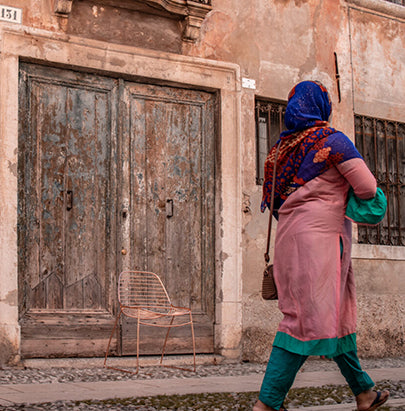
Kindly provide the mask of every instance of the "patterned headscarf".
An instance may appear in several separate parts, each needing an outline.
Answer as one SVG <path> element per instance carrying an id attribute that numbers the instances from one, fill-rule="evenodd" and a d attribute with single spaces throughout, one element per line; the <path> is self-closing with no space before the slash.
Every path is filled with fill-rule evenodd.
<path id="1" fill-rule="evenodd" d="M 263 189 L 263 197 L 261 207 L 263 213 L 270 204 L 274 162 L 277 145 L 281 143 L 277 161 L 274 206 L 276 211 L 290 195 L 307 182 L 318 176 L 336 165 L 353 158 L 362 157 L 346 135 L 328 126 L 328 120 L 332 111 L 332 105 L 326 88 L 320 83 L 313 81 L 303 81 L 295 86 L 289 94 L 285 117 L 285 124 L 288 130 L 281 133 L 279 141 L 272 148 L 266 158 Z"/>

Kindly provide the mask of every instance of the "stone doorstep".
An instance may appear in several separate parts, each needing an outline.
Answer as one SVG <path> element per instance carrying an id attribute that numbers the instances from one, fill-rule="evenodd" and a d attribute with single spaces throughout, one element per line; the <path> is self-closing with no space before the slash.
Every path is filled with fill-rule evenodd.
<path id="1" fill-rule="evenodd" d="M 36 369 L 57 368 L 75 368 L 79 369 L 88 368 L 103 368 L 104 362 L 104 358 L 97 357 L 99 358 L 58 358 L 44 359 L 40 358 L 32 359 L 25 359 L 20 362 L 23 367 Z M 137 358 L 133 356 L 126 357 L 108 357 L 107 362 L 108 366 L 124 368 L 123 367 L 133 368 L 136 367 Z M 193 362 L 193 355 L 179 355 L 177 356 L 169 355 L 164 357 L 163 364 L 173 366 L 191 365 Z M 198 354 L 196 357 L 196 365 L 213 365 L 225 363 L 226 359 L 222 356 L 209 354 Z M 139 358 L 139 362 L 142 367 L 159 365 L 160 360 L 160 356 L 143 356 Z"/>

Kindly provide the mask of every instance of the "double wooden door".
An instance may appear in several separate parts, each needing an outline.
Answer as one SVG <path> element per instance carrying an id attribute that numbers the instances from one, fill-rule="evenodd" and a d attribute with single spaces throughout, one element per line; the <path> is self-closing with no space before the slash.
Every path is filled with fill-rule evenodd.
<path id="1" fill-rule="evenodd" d="M 117 308 L 116 284 L 119 272 L 124 269 L 137 269 L 154 271 L 160 275 L 175 305 L 192 306 L 196 323 L 197 351 L 213 352 L 214 292 L 214 194 L 215 190 L 214 143 L 214 95 L 200 91 L 144 84 L 68 70 L 22 63 L 20 67 L 19 106 L 19 198 L 18 221 L 19 263 L 19 306 L 22 341 L 21 349 L 23 357 L 70 356 L 98 356 L 104 353 Z M 136 347 L 133 321 L 124 319 L 112 350 L 119 354 L 134 354 Z M 162 343 L 153 326 L 142 330 L 142 351 L 148 354 L 158 353 Z M 179 329 L 170 348 L 171 352 L 188 352 L 189 348 L 181 343 L 187 331 Z"/>

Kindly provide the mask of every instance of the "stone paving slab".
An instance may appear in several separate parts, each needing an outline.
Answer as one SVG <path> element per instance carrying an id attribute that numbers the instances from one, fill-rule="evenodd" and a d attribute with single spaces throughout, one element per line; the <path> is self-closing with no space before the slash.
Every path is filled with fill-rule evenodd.
<path id="1" fill-rule="evenodd" d="M 308 372 L 298 373 L 295 381 L 293 387 L 298 388 L 312 386 L 316 387 L 324 385 L 343 385 L 347 383 L 339 371 L 316 371 L 314 372 Z M 405 367 L 400 368 L 390 368 L 372 369 L 366 370 L 374 382 L 385 380 L 389 380 L 396 381 L 405 380 Z"/>
<path id="2" fill-rule="evenodd" d="M 54 402 L 60 400 L 103 400 L 107 399 L 164 395 L 233 392 L 244 392 L 259 391 L 263 375 L 258 374 L 239 376 L 220 376 L 164 379 L 113 381 L 34 384 L 20 384 L 0 385 L 0 405 L 5 405 L 26 403 L 31 404 L 47 402 Z M 299 372 L 293 387 L 299 388 L 304 387 L 318 387 L 324 385 L 341 385 L 346 383 L 340 373 L 336 371 L 317 371 L 315 372 Z M 387 379 L 394 381 L 405 380 L 405 366 L 404 368 L 372 369 L 367 371 L 376 382 Z M 352 408 L 336 408 L 337 407 L 348 407 L 348 404 L 339 406 L 330 406 L 335 408 L 313 408 L 315 410 L 328 409 L 333 410 L 354 409 Z"/>

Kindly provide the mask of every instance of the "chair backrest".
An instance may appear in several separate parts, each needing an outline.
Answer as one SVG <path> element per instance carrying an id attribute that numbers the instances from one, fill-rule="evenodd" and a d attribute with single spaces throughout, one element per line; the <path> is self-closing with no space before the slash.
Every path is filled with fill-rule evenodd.
<path id="1" fill-rule="evenodd" d="M 171 307 L 171 301 L 163 284 L 158 275 L 154 273 L 145 271 L 124 271 L 119 275 L 118 294 L 118 298 L 121 306 L 136 308 L 140 308 L 163 313 L 168 311 Z"/>

